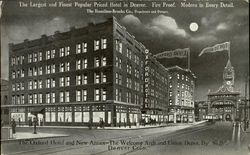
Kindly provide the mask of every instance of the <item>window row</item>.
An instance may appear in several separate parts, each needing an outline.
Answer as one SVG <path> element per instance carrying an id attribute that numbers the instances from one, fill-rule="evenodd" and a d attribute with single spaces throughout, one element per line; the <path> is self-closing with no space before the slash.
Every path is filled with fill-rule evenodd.
<path id="1" fill-rule="evenodd" d="M 16 71 L 12 71 L 12 76 L 11 74 L 12 79 L 19 78 L 20 77 L 24 77 L 25 76 L 24 69 L 20 70 L 19 69 Z"/>
<path id="2" fill-rule="evenodd" d="M 24 62 L 24 56 L 19 56 L 15 57 L 12 57 L 11 60 L 11 66 L 18 65 L 22 65 Z"/>
<path id="3" fill-rule="evenodd" d="M 104 55 L 103 57 L 95 57 L 94 61 L 95 67 L 97 67 L 106 66 L 107 64 L 107 59 Z"/>
<path id="4" fill-rule="evenodd" d="M 100 39 L 102 40 L 94 40 L 94 51 L 96 51 L 100 49 L 106 49 L 107 47 L 107 39 L 105 38 Z"/>

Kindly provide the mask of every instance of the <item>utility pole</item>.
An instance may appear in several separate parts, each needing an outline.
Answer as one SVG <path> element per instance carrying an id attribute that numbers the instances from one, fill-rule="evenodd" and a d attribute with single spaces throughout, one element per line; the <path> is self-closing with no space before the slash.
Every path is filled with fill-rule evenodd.
<path id="1" fill-rule="evenodd" d="M 249 75 L 247 73 L 246 77 L 245 86 L 245 97 L 244 112 L 244 131 L 246 131 L 247 123 L 247 87 L 249 79 Z"/>

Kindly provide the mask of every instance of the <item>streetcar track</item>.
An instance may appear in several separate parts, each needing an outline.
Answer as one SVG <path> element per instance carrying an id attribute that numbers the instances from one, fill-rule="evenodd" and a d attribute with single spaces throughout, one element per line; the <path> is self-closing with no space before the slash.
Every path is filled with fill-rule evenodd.
<path id="1" fill-rule="evenodd" d="M 190 134 L 201 131 L 211 128 L 209 125 L 208 127 L 206 126 L 200 129 L 196 129 L 195 131 L 191 132 L 190 133 L 190 129 L 192 131 L 191 129 L 187 128 L 185 128 L 189 130 L 182 129 L 171 133 L 166 134 L 162 134 L 155 136 L 157 134 L 153 135 L 145 136 L 141 136 L 142 138 L 146 137 L 150 138 L 150 136 L 159 137 L 164 136 L 168 136 L 169 138 L 167 139 L 171 139 L 173 137 L 179 137 L 181 136 Z M 134 152 L 141 151 L 139 150 L 131 150 L 133 151 L 129 151 L 121 154 L 119 155 L 124 155 Z M 109 152 L 109 150 L 105 150 L 107 151 L 103 151 L 92 154 L 90 155 L 96 155 L 101 154 L 107 152 Z M 182 130 L 185 130 L 180 133 L 175 133 Z M 154 145 L 150 145 L 145 148 L 147 148 L 151 147 Z M 191 128 L 193 128 L 192 126 Z"/>
<path id="2" fill-rule="evenodd" d="M 129 137 L 125 136 L 116 137 L 107 139 L 100 139 L 100 141 L 107 141 L 111 140 L 122 139 L 124 138 L 124 140 L 132 139 L 137 139 L 155 137 L 157 136 L 158 137 L 165 135 L 167 135 L 171 136 L 171 134 L 175 134 L 177 132 L 183 132 L 178 134 L 184 134 L 188 132 L 194 128 L 196 128 L 204 125 L 202 124 L 198 124 L 193 126 L 192 126 L 175 131 L 170 131 L 170 133 L 166 134 L 162 134 L 162 132 L 158 133 L 156 133 L 148 135 L 140 135 L 142 136 L 134 135 Z M 44 151 L 46 150 L 48 151 L 41 153 L 37 153 L 40 155 L 50 154 L 54 153 L 61 152 L 69 150 L 85 148 L 90 147 L 92 146 L 88 145 L 75 147 L 65 147 L 65 145 L 63 146 L 53 147 L 49 147 L 41 149 L 38 149 L 26 151 L 11 153 L 7 154 L 9 155 L 24 154 L 26 154 L 34 152 Z M 96 155 L 104 153 L 109 151 L 110 150 L 107 150 L 103 151 L 91 154 L 92 155 Z M 49 151 L 53 149 L 58 149 L 57 148 L 61 150 L 57 150 Z M 208 128 L 206 124 L 205 128 Z M 79 134 L 73 134 L 76 135 L 81 135 Z M 60 149 L 60 148 L 64 148 L 65 149 Z M 92 137 L 96 138 L 95 136 Z M 201 128 L 203 129 L 205 127 Z M 202 129 L 197 129 L 200 130 Z M 79 139 L 82 140 L 84 139 Z M 138 151 L 137 149 L 136 151 Z M 133 152 L 135 152 L 134 150 Z"/>

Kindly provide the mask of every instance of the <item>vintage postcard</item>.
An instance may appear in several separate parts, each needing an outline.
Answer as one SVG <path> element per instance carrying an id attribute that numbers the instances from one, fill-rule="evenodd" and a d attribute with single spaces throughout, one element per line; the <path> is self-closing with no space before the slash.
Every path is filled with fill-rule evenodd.
<path id="1" fill-rule="evenodd" d="M 122 0 L 0 0 L 1 52 L 1 154 L 5 155 L 14 154 L 24 154 L 39 155 L 43 154 L 86 155 L 235 155 L 250 155 L 250 133 L 249 120 L 250 116 L 249 93 L 249 0 Z"/>

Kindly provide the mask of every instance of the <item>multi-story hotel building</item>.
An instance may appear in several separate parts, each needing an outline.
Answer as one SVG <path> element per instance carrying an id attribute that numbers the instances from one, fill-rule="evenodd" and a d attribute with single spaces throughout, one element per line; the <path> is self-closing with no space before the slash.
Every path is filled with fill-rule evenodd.
<path id="1" fill-rule="evenodd" d="M 146 50 L 145 55 L 146 55 L 145 62 L 145 81 L 144 85 L 145 89 L 145 94 L 144 105 L 142 109 L 142 117 L 145 121 L 147 123 L 153 120 L 155 122 L 166 122 L 168 119 L 167 110 L 168 112 L 168 73 L 166 70 L 166 68 L 155 59 L 148 50 Z"/>
<path id="2" fill-rule="evenodd" d="M 168 116 L 168 121 L 176 123 L 181 122 L 193 122 L 195 117 L 194 114 L 194 98 L 195 80 L 196 78 L 194 74 L 188 69 L 184 69 L 178 66 L 168 67 L 167 69 L 169 73 L 169 92 L 168 90 L 169 96 L 169 105 L 168 112 L 169 112 Z"/>
<path id="3" fill-rule="evenodd" d="M 164 115 L 166 115 L 168 102 L 167 95 L 168 86 L 167 71 L 162 65 L 150 56 L 148 57 L 149 52 L 144 45 L 136 41 L 134 36 L 130 35 L 125 28 L 118 23 L 115 18 L 110 18 L 106 22 L 96 24 L 90 23 L 87 27 L 81 28 L 72 28 L 67 32 L 55 32 L 55 34 L 50 36 L 42 35 L 41 39 L 31 40 L 26 40 L 22 43 L 16 44 L 9 44 L 9 84 L 11 89 L 9 93 L 10 98 L 10 117 L 20 121 L 25 124 L 37 117 L 38 121 L 46 125 L 85 125 L 99 123 L 100 119 L 104 121 L 106 126 L 116 126 L 120 123 L 136 123 L 141 120 L 142 112 L 145 119 L 150 118 L 160 121 L 164 121 Z"/>

